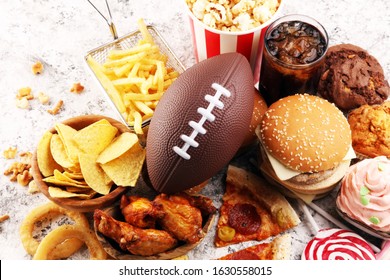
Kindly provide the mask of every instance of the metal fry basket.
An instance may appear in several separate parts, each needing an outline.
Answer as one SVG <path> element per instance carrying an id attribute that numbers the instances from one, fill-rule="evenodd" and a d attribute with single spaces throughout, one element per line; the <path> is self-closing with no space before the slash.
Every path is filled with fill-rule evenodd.
<path id="1" fill-rule="evenodd" d="M 109 18 L 104 17 L 100 11 L 88 0 L 88 1 L 99 13 L 107 22 L 114 40 L 108 43 L 102 45 L 87 52 L 84 57 L 85 63 L 98 84 L 105 95 L 109 102 L 117 113 L 121 121 L 125 124 L 132 130 L 134 130 L 132 126 L 128 123 L 115 104 L 87 62 L 87 58 L 90 56 L 99 63 L 102 64 L 105 62 L 110 50 L 115 49 L 128 49 L 136 46 L 139 40 L 143 39 L 142 34 L 140 30 L 136 30 L 118 38 L 115 27 L 111 19 L 111 13 L 108 5 L 106 1 Z M 155 44 L 159 47 L 162 54 L 166 55 L 168 59 L 166 66 L 175 69 L 180 74 L 184 72 L 185 68 L 168 45 L 161 35 L 153 25 L 148 25 L 147 29 L 153 39 Z M 143 128 L 149 125 L 151 119 L 145 119 L 142 124 Z"/>

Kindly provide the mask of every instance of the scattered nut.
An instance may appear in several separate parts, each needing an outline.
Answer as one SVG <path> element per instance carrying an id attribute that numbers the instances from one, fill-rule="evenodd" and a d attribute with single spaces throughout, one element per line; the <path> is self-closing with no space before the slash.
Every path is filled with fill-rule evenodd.
<path id="1" fill-rule="evenodd" d="M 58 113 L 63 105 L 63 100 L 59 100 L 59 102 L 55 105 L 53 109 L 51 109 L 47 110 L 47 112 L 53 115 L 59 114 Z"/>
<path id="2" fill-rule="evenodd" d="M 20 99 L 27 98 L 25 99 L 30 100 L 34 99 L 34 97 L 31 92 L 31 88 L 29 87 L 23 87 L 18 90 L 18 94 L 17 92 L 16 98 L 20 100 Z"/>
<path id="3" fill-rule="evenodd" d="M 3 156 L 7 159 L 11 159 L 15 158 L 17 152 L 17 148 L 15 147 L 10 147 L 3 152 Z"/>
<path id="4" fill-rule="evenodd" d="M 83 86 L 79 83 L 74 83 L 72 89 L 71 87 L 70 91 L 78 94 L 82 92 L 84 90 L 84 86 Z"/>
<path id="5" fill-rule="evenodd" d="M 43 92 L 39 92 L 37 97 L 38 97 L 39 102 L 44 105 L 49 103 L 50 99 L 50 97 L 44 93 Z"/>
<path id="6" fill-rule="evenodd" d="M 35 181 L 33 180 L 32 179 L 28 185 L 28 193 L 33 194 L 39 192 L 39 189 Z"/>
<path id="7" fill-rule="evenodd" d="M 31 152 L 21 152 L 19 155 L 21 159 L 21 162 L 25 164 L 31 164 L 32 159 L 33 155 Z"/>
<path id="8" fill-rule="evenodd" d="M 22 174 L 26 170 L 28 171 L 31 167 L 31 165 L 29 164 L 24 163 L 20 162 L 15 162 L 6 170 L 5 170 L 3 174 L 7 176 L 11 175 L 10 180 L 11 181 L 17 181 L 17 175 Z"/>
<path id="9" fill-rule="evenodd" d="M 17 176 L 17 180 L 18 184 L 22 186 L 26 186 L 31 182 L 33 178 L 29 171 L 28 170 L 24 170 L 22 174 L 18 174 Z"/>
<path id="10" fill-rule="evenodd" d="M 16 99 L 16 105 L 18 108 L 25 109 L 29 109 L 30 107 L 30 105 L 26 97 L 24 97 L 20 99 Z"/>
<path id="11" fill-rule="evenodd" d="M 5 214 L 6 215 L 1 215 L 0 218 L 0 222 L 3 222 L 9 219 L 11 217 L 9 215 Z"/>
<path id="12" fill-rule="evenodd" d="M 40 74 L 42 73 L 44 68 L 42 63 L 39 61 L 38 61 L 34 64 L 33 64 L 32 68 L 32 72 L 36 75 Z"/>

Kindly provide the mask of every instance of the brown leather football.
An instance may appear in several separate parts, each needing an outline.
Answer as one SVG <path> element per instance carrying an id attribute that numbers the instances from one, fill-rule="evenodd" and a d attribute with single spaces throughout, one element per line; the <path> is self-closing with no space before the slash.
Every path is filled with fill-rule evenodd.
<path id="1" fill-rule="evenodd" d="M 236 53 L 228 53 L 213 57 L 196 64 L 181 74 L 165 93 L 159 103 L 150 124 L 147 138 L 146 153 L 146 164 L 150 182 L 156 191 L 166 193 L 173 193 L 185 190 L 201 183 L 210 178 L 223 168 L 234 156 L 240 147 L 247 133 L 252 116 L 253 102 L 253 76 L 249 62 L 243 55 Z"/>

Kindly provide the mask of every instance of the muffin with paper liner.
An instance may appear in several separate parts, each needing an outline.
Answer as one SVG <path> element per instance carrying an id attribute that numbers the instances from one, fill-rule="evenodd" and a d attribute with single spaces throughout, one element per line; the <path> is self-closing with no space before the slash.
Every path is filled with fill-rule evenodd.
<path id="1" fill-rule="evenodd" d="M 336 201 L 337 209 L 339 214 L 350 223 L 374 236 L 387 239 L 390 239 L 390 160 L 384 156 L 381 156 L 370 159 L 365 159 L 351 166 L 342 181 L 340 189 Z"/>
<path id="2" fill-rule="evenodd" d="M 348 115 L 348 122 L 351 128 L 352 146 L 356 154 L 359 159 L 372 158 L 379 156 L 386 156 L 390 159 L 390 131 L 389 127 L 390 121 L 390 99 L 379 105 L 369 105 L 367 104 L 351 111 Z"/>

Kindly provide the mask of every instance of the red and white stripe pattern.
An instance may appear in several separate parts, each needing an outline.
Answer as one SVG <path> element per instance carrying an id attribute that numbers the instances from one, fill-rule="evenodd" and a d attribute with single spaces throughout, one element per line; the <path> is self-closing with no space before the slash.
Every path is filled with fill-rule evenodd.
<path id="1" fill-rule="evenodd" d="M 199 62 L 206 59 L 223 53 L 236 52 L 243 54 L 247 58 L 251 65 L 255 80 L 254 84 L 257 83 L 260 71 L 260 67 L 264 43 L 264 37 L 267 26 L 257 29 L 253 32 L 248 32 L 247 34 L 237 35 L 234 33 L 211 31 L 203 26 L 200 22 L 196 21 L 196 23 L 192 17 L 189 17 L 195 56 L 197 62 Z"/>
<path id="2" fill-rule="evenodd" d="M 375 260 L 375 254 L 370 246 L 362 237 L 351 231 L 344 229 L 321 229 L 318 233 L 306 246 L 302 255 L 302 260 Z"/>

